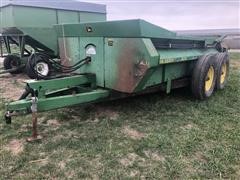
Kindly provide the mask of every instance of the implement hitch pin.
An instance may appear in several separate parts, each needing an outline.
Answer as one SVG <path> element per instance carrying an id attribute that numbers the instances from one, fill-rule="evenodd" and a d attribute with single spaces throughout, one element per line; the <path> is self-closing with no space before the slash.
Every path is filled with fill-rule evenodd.
<path id="1" fill-rule="evenodd" d="M 32 112 L 32 137 L 28 138 L 27 137 L 27 142 L 32 142 L 37 141 L 42 139 L 42 138 L 39 134 L 38 136 L 37 129 L 37 101 L 38 101 L 37 97 L 33 97 L 32 100 L 31 110 Z"/>

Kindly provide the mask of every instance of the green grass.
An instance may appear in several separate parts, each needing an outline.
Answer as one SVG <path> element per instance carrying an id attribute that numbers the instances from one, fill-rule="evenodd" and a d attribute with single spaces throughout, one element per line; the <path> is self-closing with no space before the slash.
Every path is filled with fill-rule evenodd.
<path id="1" fill-rule="evenodd" d="M 5 125 L 3 121 L 0 122 L 0 158 L 0 179 L 64 179 L 68 178 L 79 179 L 138 179 L 142 178 L 157 179 L 208 179 L 238 179 L 240 175 L 240 70 L 240 53 L 231 53 L 232 63 L 230 80 L 225 90 L 216 92 L 208 101 L 198 101 L 191 97 L 191 93 L 187 88 L 175 90 L 169 95 L 158 93 L 94 105 L 58 110 L 40 114 L 39 130 L 44 137 L 42 141 L 37 143 L 23 143 L 24 149 L 22 153 L 14 155 L 6 148 L 12 139 L 22 140 L 31 135 L 31 116 L 19 117 L 14 118 L 12 125 Z M 4 105 L 0 104 L 1 117 L 4 112 Z M 51 124 L 49 120 L 58 120 Z"/>

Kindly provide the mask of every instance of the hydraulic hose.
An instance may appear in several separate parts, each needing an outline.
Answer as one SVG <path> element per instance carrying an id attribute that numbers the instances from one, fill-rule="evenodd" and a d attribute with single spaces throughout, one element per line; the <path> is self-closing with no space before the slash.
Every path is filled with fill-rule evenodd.
<path id="1" fill-rule="evenodd" d="M 42 53 L 32 53 L 30 57 L 29 58 L 29 64 L 32 71 L 40 77 L 45 79 L 48 76 L 45 76 L 39 73 L 35 68 L 39 60 L 41 60 L 46 61 L 49 65 L 50 63 L 52 67 L 56 72 L 65 73 L 71 73 L 79 69 L 86 64 L 90 62 L 91 62 L 91 57 L 87 57 L 83 59 L 78 61 L 78 62 L 71 66 L 66 66 L 61 64 L 57 61 L 50 58 L 51 57 L 46 54 Z"/>

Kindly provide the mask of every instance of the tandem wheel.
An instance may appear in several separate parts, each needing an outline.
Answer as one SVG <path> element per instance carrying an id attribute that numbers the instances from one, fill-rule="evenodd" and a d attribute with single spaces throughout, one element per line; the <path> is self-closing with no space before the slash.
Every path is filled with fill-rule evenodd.
<path id="1" fill-rule="evenodd" d="M 219 90 L 224 88 L 226 86 L 229 73 L 229 57 L 227 53 L 226 52 L 224 53 L 211 54 L 205 55 L 203 56 L 198 59 L 193 70 L 192 78 L 191 83 L 191 87 L 193 95 L 198 99 L 203 100 L 208 98 L 213 94 L 215 90 Z"/>
<path id="2" fill-rule="evenodd" d="M 224 53 L 217 53 L 215 57 L 216 57 L 215 60 L 216 65 L 217 69 L 216 75 L 217 74 L 216 84 L 216 88 L 217 90 L 221 90 L 224 89 L 227 83 L 229 74 L 229 57 L 227 53 L 226 52 Z"/>
<path id="3" fill-rule="evenodd" d="M 210 97 L 213 93 L 215 88 L 216 80 L 216 75 L 217 69 L 215 61 L 215 56 L 213 55 L 204 55 L 198 59 L 196 63 L 193 71 L 192 78 L 191 87 L 193 95 L 198 99 L 203 100 Z"/>

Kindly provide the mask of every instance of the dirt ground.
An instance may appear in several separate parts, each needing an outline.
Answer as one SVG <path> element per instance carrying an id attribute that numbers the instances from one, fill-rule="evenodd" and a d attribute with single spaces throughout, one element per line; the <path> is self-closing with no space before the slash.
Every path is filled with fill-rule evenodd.
<path id="1" fill-rule="evenodd" d="M 1 99 L 10 100 L 17 100 L 21 95 L 23 93 L 25 84 L 24 81 L 28 80 L 28 78 L 26 75 L 22 74 L 16 75 L 12 75 L 8 73 L 6 74 L 4 74 L 0 75 L 0 84 L 1 88 L 0 93 L 0 97 Z M 3 59 L 1 57 L 0 59 L 0 67 L 2 67 L 2 63 Z"/>
<path id="2" fill-rule="evenodd" d="M 28 78 L 24 75 L 18 75 L 12 76 L 11 74 L 7 74 L 5 75 L 1 75 L 0 78 L 1 89 L 0 94 L 0 98 L 8 100 L 17 100 L 22 94 L 24 90 L 24 83 Z"/>

